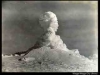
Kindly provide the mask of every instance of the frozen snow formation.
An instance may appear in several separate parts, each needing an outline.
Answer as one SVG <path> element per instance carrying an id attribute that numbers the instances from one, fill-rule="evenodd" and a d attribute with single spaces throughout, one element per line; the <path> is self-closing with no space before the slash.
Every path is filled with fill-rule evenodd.
<path id="1" fill-rule="evenodd" d="M 50 11 L 46 12 L 39 17 L 39 21 L 40 25 L 43 29 L 44 30 L 44 34 L 42 34 L 34 45 L 34 46 L 23 52 L 18 52 L 13 55 L 18 54 L 24 54 L 24 56 L 23 57 L 29 53 L 31 51 L 35 49 L 40 48 L 44 46 L 49 47 L 52 49 L 58 49 L 62 50 L 69 51 L 69 50 L 66 45 L 62 40 L 59 35 L 56 35 L 56 31 L 57 31 L 59 24 L 58 26 L 58 21 L 56 16 L 53 12 Z M 78 54 L 79 53 L 78 50 L 71 50 L 74 52 Z M 23 58 L 18 59 L 20 60 Z"/>
<path id="2" fill-rule="evenodd" d="M 57 31 L 59 24 L 58 26 L 58 21 L 56 16 L 53 12 L 50 11 L 46 12 L 40 16 L 39 21 L 39 22 L 45 33 L 44 32 L 43 36 L 40 37 L 45 40 L 43 43 L 43 41 L 39 43 L 42 43 L 44 47 L 45 46 L 48 46 L 53 49 L 59 49 L 68 51 L 68 49 L 64 43 L 63 42 L 59 35 L 56 35 L 56 31 Z"/>
<path id="3" fill-rule="evenodd" d="M 78 50 L 78 49 L 69 50 L 66 46 L 61 39 L 59 35 L 56 35 L 56 31 L 57 31 L 59 25 L 58 24 L 57 18 L 55 14 L 53 12 L 47 11 L 49 12 L 46 12 L 42 15 L 40 16 L 39 21 L 41 26 L 45 32 L 40 38 L 40 39 L 39 43 L 42 44 L 40 48 L 36 48 L 34 51 L 34 49 L 25 56 L 25 58 L 21 59 L 24 61 L 18 61 L 17 59 L 21 58 L 23 56 L 19 56 L 15 55 L 17 56 L 7 57 L 9 56 L 5 57 L 3 54 L 2 61 L 2 71 L 5 72 L 98 72 L 98 62 L 97 55 L 95 55 L 90 59 L 84 56 L 80 55 L 79 51 Z M 95 57 L 97 58 L 94 58 Z"/>
<path id="4" fill-rule="evenodd" d="M 39 22 L 41 26 L 41 28 L 42 26 L 44 30 L 46 30 L 50 27 L 52 27 L 54 31 L 57 31 L 59 24 L 58 26 L 58 21 L 56 16 L 53 12 L 49 11 L 47 12 L 43 13 L 45 14 L 40 15 Z"/>

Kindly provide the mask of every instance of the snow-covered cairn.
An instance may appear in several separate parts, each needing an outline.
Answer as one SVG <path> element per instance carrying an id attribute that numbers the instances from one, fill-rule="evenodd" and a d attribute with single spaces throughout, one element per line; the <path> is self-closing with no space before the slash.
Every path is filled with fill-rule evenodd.
<path id="1" fill-rule="evenodd" d="M 41 43 L 45 45 L 43 46 L 48 46 L 53 49 L 59 49 L 68 51 L 68 49 L 64 43 L 63 42 L 59 35 L 56 35 L 57 30 L 59 25 L 58 22 L 58 21 L 56 16 L 53 12 L 50 11 L 46 12 L 40 16 L 39 21 L 39 22 L 41 26 L 45 32 L 43 36 L 40 37 L 42 38 L 46 41 L 43 43 L 43 42 Z"/>
<path id="2" fill-rule="evenodd" d="M 34 45 L 34 46 L 25 51 L 21 52 L 14 53 L 13 55 L 18 54 L 16 55 L 24 54 L 22 58 L 18 59 L 20 60 L 31 51 L 35 49 L 37 49 L 43 47 L 47 47 L 48 49 L 48 47 L 52 49 L 57 49 L 66 51 L 73 52 L 76 54 L 79 54 L 79 51 L 77 49 L 71 50 L 68 49 L 65 43 L 63 43 L 63 42 L 59 35 L 56 35 L 57 30 L 59 25 L 58 26 L 58 21 L 56 16 L 53 12 L 49 11 L 47 12 L 43 13 L 45 14 L 40 15 L 39 20 L 40 25 L 43 29 L 44 30 L 44 34 L 43 35 L 42 34 L 40 38 L 39 36 L 39 38 Z"/>

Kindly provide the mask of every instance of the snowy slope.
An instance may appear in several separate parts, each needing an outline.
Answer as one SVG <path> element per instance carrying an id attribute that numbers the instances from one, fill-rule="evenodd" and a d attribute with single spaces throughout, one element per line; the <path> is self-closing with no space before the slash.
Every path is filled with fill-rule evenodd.
<path id="1" fill-rule="evenodd" d="M 73 51 L 67 51 L 56 49 L 51 49 L 47 47 L 43 47 L 41 48 L 36 50 L 36 49 L 32 51 L 27 55 L 26 54 L 25 59 L 22 60 L 24 61 L 18 61 L 17 59 L 21 57 L 19 56 L 14 56 L 10 57 L 4 56 L 2 58 L 2 71 L 5 72 L 98 72 L 98 59 L 92 60 L 93 59 L 89 59 L 79 54 L 78 52 L 76 53 Z"/>

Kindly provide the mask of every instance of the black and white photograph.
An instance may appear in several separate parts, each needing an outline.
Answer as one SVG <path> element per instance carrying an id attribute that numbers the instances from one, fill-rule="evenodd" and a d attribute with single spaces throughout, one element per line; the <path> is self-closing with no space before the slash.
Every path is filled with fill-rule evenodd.
<path id="1" fill-rule="evenodd" d="M 98 72 L 98 1 L 2 1 L 2 72 L 67 72 L 94 72 Z"/>

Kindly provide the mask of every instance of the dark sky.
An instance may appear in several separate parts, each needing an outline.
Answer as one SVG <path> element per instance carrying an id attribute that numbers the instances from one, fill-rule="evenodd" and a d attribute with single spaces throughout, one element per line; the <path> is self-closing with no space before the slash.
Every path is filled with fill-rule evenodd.
<path id="1" fill-rule="evenodd" d="M 97 42 L 97 38 L 96 38 L 94 30 L 96 30 L 95 22 L 94 17 L 93 15 L 95 10 L 93 8 L 91 4 L 87 3 L 88 4 L 80 3 L 75 3 L 69 2 L 69 3 L 65 1 L 66 2 L 60 1 L 47 1 L 49 2 L 44 1 L 40 2 L 42 1 L 35 2 L 37 1 L 3 1 L 2 4 L 2 51 L 4 54 L 8 54 L 13 53 L 17 51 L 22 51 L 26 50 L 32 46 L 33 46 L 38 37 L 43 33 L 43 31 L 40 27 L 38 20 L 39 17 L 43 12 L 50 11 L 54 12 L 57 16 L 58 18 L 59 28 L 57 32 L 61 37 L 62 39 L 69 49 L 79 49 L 80 53 L 81 54 L 87 56 L 91 55 L 96 51 L 98 47 Z"/>

